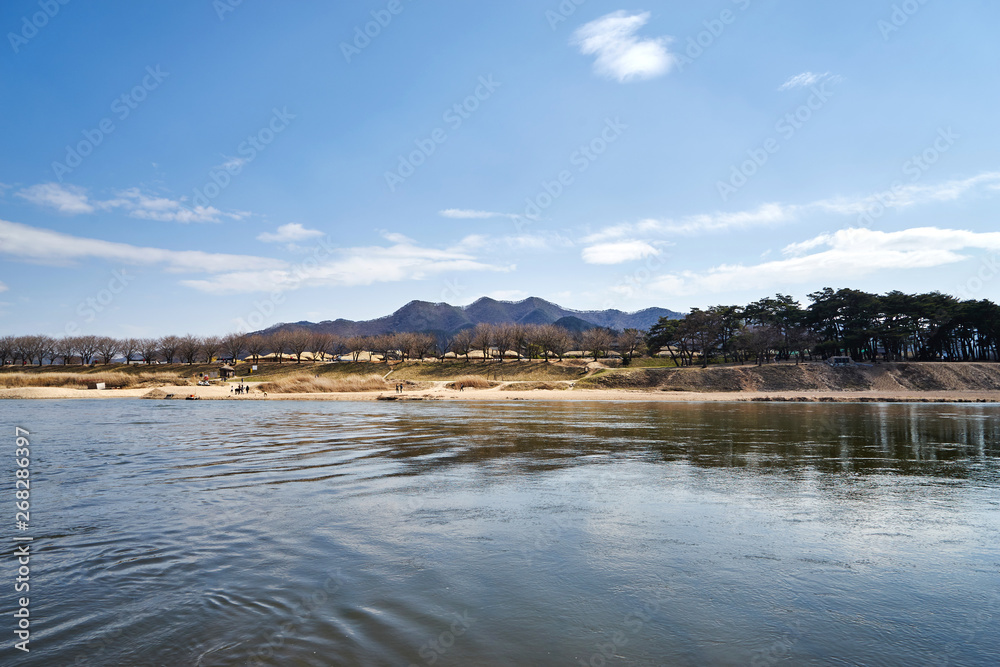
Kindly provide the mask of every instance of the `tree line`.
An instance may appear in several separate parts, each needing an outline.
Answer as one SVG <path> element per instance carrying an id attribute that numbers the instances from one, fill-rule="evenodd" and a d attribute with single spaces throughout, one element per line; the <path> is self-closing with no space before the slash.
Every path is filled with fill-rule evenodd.
<path id="1" fill-rule="evenodd" d="M 644 333 L 634 328 L 618 332 L 600 327 L 576 334 L 555 325 L 479 324 L 472 328 L 462 329 L 446 340 L 429 333 L 388 333 L 379 335 L 343 337 L 301 328 L 254 334 L 233 333 L 223 336 L 166 336 L 159 338 L 118 338 L 90 335 L 55 338 L 43 335 L 12 336 L 0 337 L 0 364 L 42 365 L 48 363 L 77 364 L 108 363 L 121 358 L 126 364 L 181 363 L 208 363 L 219 359 L 232 360 L 246 359 L 256 363 L 265 357 L 280 363 L 293 360 L 300 364 L 307 355 L 313 361 L 350 355 L 352 360 L 380 358 L 385 361 L 401 361 L 431 357 L 443 358 L 449 352 L 469 360 L 473 351 L 481 352 L 484 359 L 503 359 L 513 352 L 518 358 L 539 359 L 562 358 L 569 350 L 582 349 L 597 360 L 615 350 L 628 359 L 645 349 Z"/>
<path id="2" fill-rule="evenodd" d="M 650 349 L 665 349 L 678 365 L 691 365 L 696 357 L 704 366 L 717 357 L 724 361 L 765 363 L 771 361 L 819 357 L 848 356 L 857 361 L 995 361 L 1000 359 L 1000 306 L 988 300 L 962 300 L 937 292 L 910 295 L 897 290 L 881 295 L 851 289 L 824 289 L 807 295 L 811 303 L 805 308 L 790 296 L 778 294 L 743 306 L 716 306 L 703 310 L 695 308 L 681 320 L 662 319 L 648 331 L 646 336 Z"/>
<path id="3" fill-rule="evenodd" d="M 115 338 L 103 336 L 72 336 L 57 338 L 41 335 L 0 337 L 0 363 L 42 364 L 46 361 L 85 364 L 123 359 L 127 363 L 207 363 L 221 358 L 302 362 L 308 352 L 313 361 L 350 355 L 351 360 L 380 358 L 385 361 L 444 357 L 448 352 L 468 360 L 475 351 L 485 360 L 502 360 L 510 354 L 520 359 L 562 359 L 567 352 L 576 349 L 597 360 L 616 352 L 626 364 L 639 355 L 663 353 L 680 366 L 714 361 L 754 363 L 849 356 L 858 361 L 946 360 L 993 361 L 1000 359 L 1000 306 L 988 300 L 962 300 L 936 292 L 910 295 L 896 290 L 882 295 L 855 290 L 826 288 L 808 295 L 810 303 L 806 308 L 790 296 L 779 294 L 742 305 L 695 308 L 681 319 L 662 318 L 648 330 L 594 328 L 576 333 L 555 325 L 479 324 L 444 337 L 429 333 L 397 333 L 345 337 L 299 328 L 254 334 L 233 333 L 223 336 L 166 336 L 159 338 Z"/>

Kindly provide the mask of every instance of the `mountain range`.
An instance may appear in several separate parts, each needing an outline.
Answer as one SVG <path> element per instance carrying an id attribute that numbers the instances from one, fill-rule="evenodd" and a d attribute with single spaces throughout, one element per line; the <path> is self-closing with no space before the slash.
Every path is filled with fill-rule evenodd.
<path id="1" fill-rule="evenodd" d="M 462 306 L 413 300 L 390 315 L 367 321 L 355 321 L 343 319 L 329 320 L 316 323 L 305 321 L 275 325 L 260 333 L 269 333 L 280 330 L 304 328 L 318 332 L 331 333 L 342 337 L 375 335 L 402 332 L 430 332 L 442 337 L 449 337 L 458 331 L 482 323 L 554 324 L 575 332 L 597 327 L 605 327 L 617 330 L 628 328 L 647 329 L 663 317 L 682 318 L 683 314 L 662 308 L 653 307 L 630 313 L 615 309 L 592 311 L 579 311 L 566 308 L 537 297 L 532 297 L 516 302 L 497 300 L 483 296 L 468 306 Z"/>

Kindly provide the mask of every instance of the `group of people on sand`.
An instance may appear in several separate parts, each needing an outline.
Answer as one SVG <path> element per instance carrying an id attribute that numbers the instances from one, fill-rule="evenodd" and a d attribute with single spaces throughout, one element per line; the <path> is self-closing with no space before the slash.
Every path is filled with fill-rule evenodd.
<path id="1" fill-rule="evenodd" d="M 396 382 L 395 389 L 397 394 L 398 393 L 403 393 L 404 391 L 405 383 L 403 382 Z"/>
<path id="2" fill-rule="evenodd" d="M 250 393 L 251 389 L 249 385 L 240 384 L 235 386 L 231 386 L 230 390 L 231 394 L 241 395 Z M 261 391 L 266 398 L 267 393 L 261 389 Z"/>

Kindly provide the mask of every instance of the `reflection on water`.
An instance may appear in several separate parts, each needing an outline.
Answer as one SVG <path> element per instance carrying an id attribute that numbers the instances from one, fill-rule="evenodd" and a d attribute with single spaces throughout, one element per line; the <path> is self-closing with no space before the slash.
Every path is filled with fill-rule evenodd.
<path id="1" fill-rule="evenodd" d="M 548 665 L 1000 664 L 1000 600 L 1000 422 L 995 405 L 519 403 L 450 404 L 164 402 L 126 401 L 0 402 L 3 424 L 27 427 L 33 434 L 32 652 L 19 665 Z"/>

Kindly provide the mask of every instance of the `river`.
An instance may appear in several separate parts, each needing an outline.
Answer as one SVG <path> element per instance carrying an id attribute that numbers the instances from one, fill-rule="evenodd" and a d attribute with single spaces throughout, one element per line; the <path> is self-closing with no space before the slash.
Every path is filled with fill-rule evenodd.
<path id="1" fill-rule="evenodd" d="M 1000 665 L 1000 410 L 996 405 L 868 404 L 464 402 L 456 403 L 164 401 L 124 400 L 0 401 L 0 422 L 9 433 L 5 488 L 13 495 L 15 425 L 30 432 L 31 520 L 27 531 L 14 530 L 14 503 L 8 503 L 2 609 L 3 665 L 594 665 Z M 30 535 L 30 654 L 15 650 L 14 543 Z"/>

